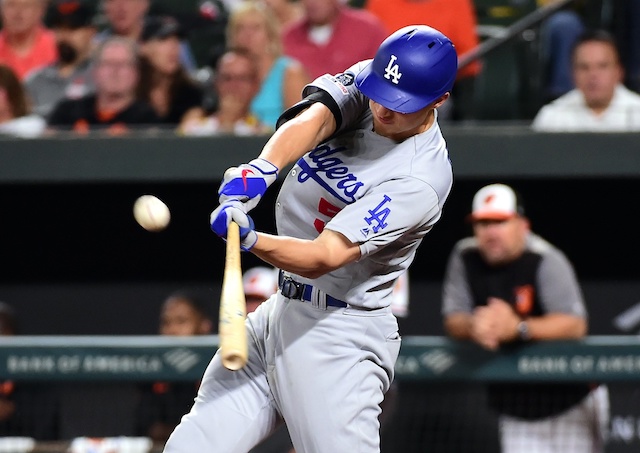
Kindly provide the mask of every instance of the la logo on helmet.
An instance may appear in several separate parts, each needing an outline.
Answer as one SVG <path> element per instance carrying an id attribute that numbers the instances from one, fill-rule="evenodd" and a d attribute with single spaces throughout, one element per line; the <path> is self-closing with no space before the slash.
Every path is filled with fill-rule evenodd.
<path id="1" fill-rule="evenodd" d="M 389 62 L 386 68 L 385 67 L 385 71 L 384 78 L 391 80 L 394 84 L 398 84 L 400 79 L 402 75 L 399 71 L 399 65 L 394 63 L 397 59 L 396 55 L 391 55 Z"/>

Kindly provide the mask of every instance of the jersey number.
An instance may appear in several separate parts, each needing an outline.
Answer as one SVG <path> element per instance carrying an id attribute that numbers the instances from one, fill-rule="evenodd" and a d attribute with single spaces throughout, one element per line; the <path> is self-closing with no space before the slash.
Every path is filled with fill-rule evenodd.
<path id="1" fill-rule="evenodd" d="M 332 219 L 340 210 L 340 208 L 330 203 L 325 199 L 321 198 L 319 202 L 318 209 L 319 213 L 324 215 Z M 316 230 L 320 233 L 322 232 L 326 224 L 326 222 L 320 219 L 316 218 L 314 222 L 314 226 Z"/>

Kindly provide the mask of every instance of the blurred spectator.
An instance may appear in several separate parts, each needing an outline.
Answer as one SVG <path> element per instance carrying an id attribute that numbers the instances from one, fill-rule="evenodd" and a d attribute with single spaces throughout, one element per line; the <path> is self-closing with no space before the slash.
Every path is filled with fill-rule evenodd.
<path id="1" fill-rule="evenodd" d="M 243 286 L 246 302 L 246 308 L 247 314 L 254 311 L 265 301 L 278 291 L 278 273 L 277 269 L 261 266 L 248 269 L 243 275 Z"/>
<path id="2" fill-rule="evenodd" d="M 42 133 L 46 125 L 44 120 L 37 115 L 29 114 L 29 107 L 25 91 L 18 77 L 10 67 L 0 64 L 0 135 L 8 135 L 25 138 L 38 136 Z"/>
<path id="3" fill-rule="evenodd" d="M 272 130 L 261 123 L 250 111 L 251 103 L 259 89 L 259 85 L 257 65 L 251 54 L 244 50 L 232 49 L 223 54 L 218 61 L 213 82 L 217 103 L 216 110 L 210 115 L 206 115 L 202 108 L 191 112 L 181 126 L 181 132 L 187 135 L 208 135 L 223 134 L 250 135 L 263 134 Z"/>
<path id="4" fill-rule="evenodd" d="M 90 66 L 93 41 L 96 31 L 93 21 L 93 11 L 88 4 L 75 0 L 63 0 L 53 4 L 50 16 L 50 24 L 55 34 L 58 53 L 57 61 L 41 69 L 32 71 L 25 81 L 25 85 L 35 113 L 45 118 L 49 115 L 57 103 L 64 99 L 77 99 L 94 91 Z"/>
<path id="5" fill-rule="evenodd" d="M 544 85 L 544 94 L 549 101 L 555 99 L 571 90 L 575 87 L 572 75 L 571 58 L 571 52 L 579 36 L 584 33 L 585 27 L 583 19 L 573 7 L 569 6 L 559 10 L 542 22 L 540 29 L 540 47 L 545 70 Z M 556 3 L 560 0 L 538 0 L 538 4 L 542 6 L 548 4 Z"/>
<path id="6" fill-rule="evenodd" d="M 230 17 L 227 34 L 227 43 L 230 48 L 244 49 L 250 52 L 257 63 L 260 83 L 260 89 L 252 102 L 251 110 L 261 123 L 274 129 L 278 118 L 283 111 L 301 100 L 302 88 L 311 80 L 303 67 L 298 61 L 282 55 L 281 40 L 278 22 L 272 11 L 263 4 L 252 2 L 245 2 L 233 11 Z"/>
<path id="7" fill-rule="evenodd" d="M 149 17 L 145 20 L 145 24 L 140 38 L 141 76 L 138 85 L 138 98 L 151 104 L 162 123 L 178 125 L 189 110 L 200 107 L 203 100 L 203 91 L 189 77 L 180 62 L 180 39 L 184 37 L 184 33 L 178 22 L 170 16 L 164 17 Z"/>
<path id="8" fill-rule="evenodd" d="M 303 17 L 304 13 L 300 0 L 260 0 L 264 3 L 273 11 L 278 20 L 281 30 L 285 29 L 287 26 Z"/>
<path id="9" fill-rule="evenodd" d="M 622 84 L 624 73 L 614 39 L 605 30 L 588 31 L 578 39 L 572 53 L 572 67 L 576 88 L 542 108 L 535 117 L 532 126 L 534 130 L 553 132 L 571 132 L 584 131 L 591 132 L 636 131 L 640 130 L 640 95 L 629 90 Z"/>
<path id="10" fill-rule="evenodd" d="M 473 229 L 473 237 L 463 239 L 456 244 L 449 258 L 444 281 L 442 309 L 446 332 L 453 338 L 472 341 L 489 350 L 509 350 L 532 341 L 580 339 L 587 333 L 587 314 L 581 290 L 572 265 L 561 251 L 531 231 L 520 197 L 511 187 L 501 184 L 491 184 L 480 189 L 474 196 L 470 218 Z M 534 451 L 560 451 L 568 453 L 602 453 L 605 429 L 608 422 L 608 398 L 605 386 L 593 387 L 587 383 L 513 383 L 500 382 L 488 384 L 489 405 L 500 415 L 502 453 L 522 453 Z"/>
<path id="11" fill-rule="evenodd" d="M 3 28 L 0 32 L 0 63 L 7 65 L 12 68 L 21 80 L 32 70 L 45 66 L 55 61 L 57 57 L 54 33 L 44 27 L 43 20 L 46 9 L 47 0 L 0 0 L 0 15 Z"/>
<path id="12" fill-rule="evenodd" d="M 195 296 L 181 291 L 169 295 L 163 304 L 161 311 L 159 332 L 161 335 L 182 336 L 190 336 L 211 334 L 213 329 L 212 321 L 204 308 L 205 304 Z"/>
<path id="13" fill-rule="evenodd" d="M 50 386 L 39 384 L 33 384 L 3 380 L 0 383 L 0 437 L 21 436 L 29 437 L 39 440 L 57 440 L 57 405 L 54 393 L 50 391 Z M 19 335 L 18 323 L 14 309 L 8 304 L 0 301 L 0 337 Z"/>
<path id="14" fill-rule="evenodd" d="M 341 0 L 300 0 L 304 9 L 304 17 L 283 31 L 284 54 L 301 61 L 313 79 L 325 74 L 338 74 L 359 61 L 373 58 L 379 45 L 388 35 L 381 20 L 373 14 L 367 11 L 350 7 Z"/>
<path id="15" fill-rule="evenodd" d="M 150 0 L 104 0 L 104 11 L 109 27 L 96 37 L 100 41 L 114 35 L 130 38 L 138 43 L 144 27 L 144 21 L 150 6 Z M 184 68 L 190 73 L 197 69 L 197 65 L 188 41 L 181 39 L 180 46 L 180 60 Z"/>
<path id="16" fill-rule="evenodd" d="M 140 127 L 158 122 L 158 118 L 150 105 L 136 98 L 136 89 L 139 78 L 138 59 L 135 43 L 126 38 L 114 37 L 102 42 L 95 54 L 93 74 L 96 93 L 74 100 L 64 100 L 57 104 L 47 122 L 52 129 L 71 129 L 81 134 L 93 129 L 104 129 L 113 134 L 121 133 L 133 127 Z"/>
<path id="17" fill-rule="evenodd" d="M 136 431 L 137 435 L 150 437 L 154 442 L 164 443 L 167 439 L 184 414 L 188 413 L 192 405 L 199 386 L 199 382 L 156 382 L 148 384 L 143 384 L 140 388 L 141 396 L 136 416 Z M 160 335 L 179 336 L 191 336 L 212 334 L 212 322 L 204 309 L 204 305 L 198 298 L 185 292 L 176 292 L 166 298 L 161 308 L 159 327 Z"/>

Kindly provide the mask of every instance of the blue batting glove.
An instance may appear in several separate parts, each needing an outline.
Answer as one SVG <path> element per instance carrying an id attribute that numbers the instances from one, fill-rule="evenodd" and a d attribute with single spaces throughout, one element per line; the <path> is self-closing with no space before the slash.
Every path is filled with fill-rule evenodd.
<path id="1" fill-rule="evenodd" d="M 223 180 L 218 191 L 220 204 L 232 199 L 238 200 L 244 204 L 247 212 L 254 208 L 259 202 L 265 193 L 267 189 L 277 178 L 279 169 L 274 165 L 264 159 L 259 158 L 251 161 L 247 164 L 243 164 L 238 167 L 233 167 L 226 170 L 223 176 Z"/>
<path id="2" fill-rule="evenodd" d="M 219 236 L 226 240 L 229 225 L 232 220 L 238 224 L 241 242 L 240 245 L 243 250 L 248 251 L 254 246 L 258 239 L 257 234 L 254 230 L 254 223 L 252 219 L 246 212 L 244 205 L 239 200 L 228 200 L 219 206 L 211 213 L 210 220 L 211 229 Z"/>

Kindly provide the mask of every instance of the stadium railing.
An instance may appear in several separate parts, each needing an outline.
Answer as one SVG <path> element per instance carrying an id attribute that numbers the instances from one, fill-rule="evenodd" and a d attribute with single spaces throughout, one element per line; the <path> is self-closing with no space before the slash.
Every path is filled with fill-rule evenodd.
<path id="1" fill-rule="evenodd" d="M 493 415 L 483 406 L 482 386 L 491 382 L 598 382 L 608 384 L 611 400 L 611 421 L 607 452 L 637 451 L 640 444 L 640 409 L 637 386 L 640 375 L 640 338 L 633 336 L 594 336 L 578 341 L 532 343 L 496 352 L 488 352 L 470 343 L 451 341 L 444 337 L 405 337 L 396 368 L 399 397 L 392 412 L 392 421 L 383 430 L 383 451 L 495 451 L 491 445 L 495 438 Z M 198 381 L 217 347 L 218 336 L 179 338 L 156 336 L 68 336 L 25 336 L 0 338 L 0 379 L 6 382 L 25 383 L 75 395 L 74 409 L 85 406 L 83 411 L 72 416 L 76 421 L 94 417 L 113 420 L 122 425 L 133 417 L 129 412 L 136 405 L 135 386 L 144 382 Z M 63 438 L 38 443 L 34 452 L 65 452 L 71 439 Z M 75 436 L 134 435 L 133 430 L 116 432 L 99 420 L 104 432 L 76 432 Z M 60 426 L 72 426 L 75 420 L 61 420 Z M 69 411 L 61 407 L 58 413 L 69 416 Z M 439 422 L 432 426 L 428 422 L 429 416 Z M 398 450 L 398 442 L 410 443 Z M 65 400 L 58 399 L 56 403 L 64 406 Z M 453 417 L 458 424 L 446 422 Z M 154 451 L 161 449 L 161 445 L 154 445 Z M 35 407 L 35 412 L 48 409 Z"/>

